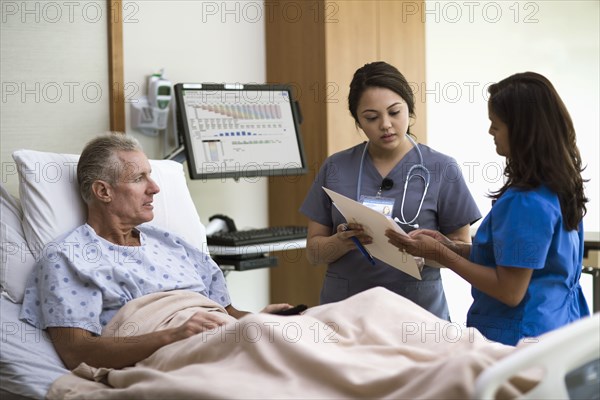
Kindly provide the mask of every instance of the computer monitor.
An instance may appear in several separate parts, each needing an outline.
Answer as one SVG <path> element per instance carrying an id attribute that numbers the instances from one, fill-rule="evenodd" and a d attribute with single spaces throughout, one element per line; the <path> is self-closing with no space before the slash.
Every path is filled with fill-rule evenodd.
<path id="1" fill-rule="evenodd" d="M 291 87 L 286 85 L 254 84 L 204 84 L 180 83 L 175 85 L 177 108 L 178 130 L 188 163 L 190 179 L 236 178 L 265 176 L 296 175 L 307 173 L 307 168 L 299 126 L 301 121 L 298 107 L 292 96 Z"/>

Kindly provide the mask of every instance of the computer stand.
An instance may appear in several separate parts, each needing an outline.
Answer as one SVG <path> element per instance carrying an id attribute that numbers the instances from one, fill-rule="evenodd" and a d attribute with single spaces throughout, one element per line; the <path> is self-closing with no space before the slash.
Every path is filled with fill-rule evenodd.
<path id="1" fill-rule="evenodd" d="M 278 265 L 278 258 L 269 254 L 273 252 L 305 249 L 306 245 L 306 239 L 300 239 L 281 242 L 275 242 L 242 246 L 227 246 L 209 245 L 208 248 L 212 258 L 218 264 L 225 274 L 232 270 L 239 271 L 243 271 L 261 268 L 270 268 Z"/>
<path id="2" fill-rule="evenodd" d="M 182 163 L 186 160 L 186 156 L 184 146 L 182 145 L 177 148 L 165 157 L 165 159 L 172 160 L 177 162 Z"/>
<path id="3" fill-rule="evenodd" d="M 278 265 L 278 261 L 277 257 L 258 253 L 260 254 L 253 254 L 249 257 L 239 258 L 235 256 L 220 256 L 216 255 L 212 257 L 213 259 L 219 266 L 225 275 L 229 272 L 234 270 L 237 271 L 244 271 L 256 269 L 273 267 Z"/>

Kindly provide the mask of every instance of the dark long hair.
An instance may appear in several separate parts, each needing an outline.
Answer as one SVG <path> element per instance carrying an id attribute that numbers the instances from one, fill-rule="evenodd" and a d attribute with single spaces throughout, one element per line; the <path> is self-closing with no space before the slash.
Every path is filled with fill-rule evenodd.
<path id="1" fill-rule="evenodd" d="M 357 114 L 358 104 L 362 95 L 367 89 L 375 87 L 388 89 L 396 93 L 406 102 L 410 117 L 415 118 L 415 104 L 413 92 L 405 77 L 401 74 L 397 68 L 383 61 L 379 61 L 366 64 L 355 72 L 352 80 L 350 84 L 350 89 L 348 99 L 348 108 L 358 126 L 358 116 Z M 410 126 L 408 132 L 410 135 Z"/>
<path id="2" fill-rule="evenodd" d="M 510 187 L 529 189 L 543 185 L 547 186 L 558 195 L 566 230 L 576 230 L 587 210 L 585 204 L 588 200 L 585 196 L 581 172 L 583 171 L 580 153 L 576 144 L 576 135 L 571 118 L 562 100 L 549 80 L 540 74 L 528 72 L 513 75 L 489 87 L 489 108 L 508 128 L 509 154 L 504 172 L 507 180 L 502 188 L 491 194 L 491 198 L 498 198 Z"/>

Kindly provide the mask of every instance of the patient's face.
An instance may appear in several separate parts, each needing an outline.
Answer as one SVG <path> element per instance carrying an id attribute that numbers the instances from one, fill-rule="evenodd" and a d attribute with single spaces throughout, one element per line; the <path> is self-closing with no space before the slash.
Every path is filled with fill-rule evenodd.
<path id="1" fill-rule="evenodd" d="M 130 151 L 126 152 L 119 152 L 118 157 L 121 163 L 115 185 L 111 185 L 112 190 L 111 197 L 111 211 L 119 220 L 122 224 L 127 225 L 135 226 L 152 220 L 154 216 L 153 211 L 153 197 L 160 189 L 156 183 L 151 177 L 151 167 L 147 158 L 143 152 L 137 151 Z"/>

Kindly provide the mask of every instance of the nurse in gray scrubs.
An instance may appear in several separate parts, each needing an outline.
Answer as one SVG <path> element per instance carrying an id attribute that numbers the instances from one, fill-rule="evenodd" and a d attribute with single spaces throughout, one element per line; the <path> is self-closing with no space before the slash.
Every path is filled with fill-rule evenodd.
<path id="1" fill-rule="evenodd" d="M 341 300 L 373 287 L 382 286 L 409 299 L 443 319 L 450 319 L 439 269 L 425 265 L 422 271 L 422 280 L 418 280 L 376 259 L 374 266 L 359 251 L 351 238 L 355 237 L 367 245 L 371 239 L 362 230 L 360 225 L 350 224 L 348 230 L 344 218 L 333 206 L 322 186 L 358 201 L 398 221 L 402 229 L 407 232 L 419 228 L 435 229 L 443 233 L 454 241 L 471 242 L 469 228 L 481 215 L 463 179 L 460 167 L 453 158 L 438 152 L 425 145 L 416 143 L 410 132 L 409 124 L 414 115 L 414 96 L 406 79 L 395 67 L 383 62 L 374 62 L 357 69 L 352 80 L 348 99 L 349 109 L 358 127 L 364 132 L 368 141 L 327 157 L 300 210 L 309 218 L 307 252 L 308 259 L 313 264 L 329 264 L 319 300 L 323 304 Z"/>

